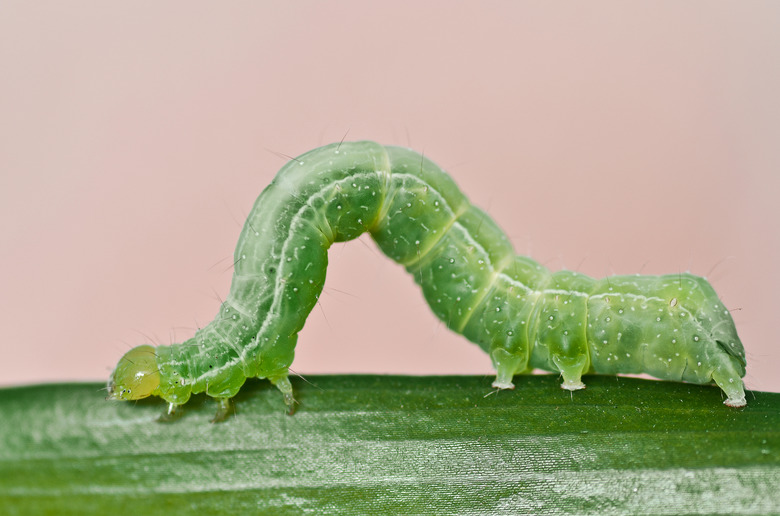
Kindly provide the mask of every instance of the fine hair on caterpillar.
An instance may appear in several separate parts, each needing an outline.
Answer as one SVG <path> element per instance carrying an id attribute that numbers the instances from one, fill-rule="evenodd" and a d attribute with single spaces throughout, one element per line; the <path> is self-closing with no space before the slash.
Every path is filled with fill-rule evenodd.
<path id="1" fill-rule="evenodd" d="M 568 270 L 553 272 L 530 258 L 516 254 L 507 236 L 485 212 L 470 203 L 449 175 L 424 156 L 409 149 L 368 142 L 340 142 L 318 148 L 289 161 L 257 199 L 243 227 L 235 252 L 231 289 L 214 320 L 183 343 L 157 346 L 143 345 L 126 352 L 108 382 L 110 399 L 133 400 L 155 395 L 168 401 L 170 414 L 194 393 L 204 392 L 218 401 L 217 421 L 228 414 L 231 399 L 249 377 L 268 378 L 281 392 L 290 412 L 295 403 L 289 377 L 297 337 L 323 289 L 330 245 L 368 233 L 383 253 L 407 269 L 436 316 L 451 329 L 481 347 L 489 355 L 496 372 L 495 389 L 511 389 L 513 376 L 539 369 L 560 373 L 563 388 L 572 391 L 584 388 L 582 374 L 647 374 L 665 380 L 718 385 L 726 395 L 726 406 L 744 407 L 745 353 L 730 314 L 706 279 L 688 273 L 612 276 L 599 280 Z"/>

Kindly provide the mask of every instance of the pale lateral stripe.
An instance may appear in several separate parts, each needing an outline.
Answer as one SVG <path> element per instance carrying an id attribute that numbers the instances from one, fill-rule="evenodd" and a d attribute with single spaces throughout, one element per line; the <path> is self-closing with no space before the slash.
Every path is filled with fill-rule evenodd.
<path id="1" fill-rule="evenodd" d="M 293 217 L 289 226 L 288 235 L 283 246 L 279 261 L 280 269 L 288 249 L 292 231 L 297 222 L 301 219 L 303 213 L 307 207 L 311 206 L 311 201 L 316 198 L 320 198 L 333 187 L 333 184 L 327 184 L 310 197 L 296 213 Z M 271 316 L 275 313 L 281 314 L 278 310 L 274 310 L 278 305 L 281 299 L 280 294 L 284 283 L 278 280 L 274 290 L 274 300 L 271 308 L 264 318 L 257 335 L 263 334 L 266 330 L 271 321 Z M 374 175 L 379 174 L 384 177 L 390 172 L 376 170 L 372 172 L 365 172 L 348 176 L 334 183 L 339 183 L 353 181 L 355 177 L 365 177 L 369 178 Z M 242 360 L 246 358 L 247 354 L 255 349 L 260 343 L 258 339 L 255 339 L 254 344 L 246 345 L 241 355 Z M 400 173 L 391 175 L 395 177 L 405 178 L 409 177 L 419 179 L 410 174 Z M 419 181 L 427 185 L 423 180 Z M 448 210 L 452 213 L 451 209 Z"/>
<path id="2" fill-rule="evenodd" d="M 512 285 L 520 288 L 526 292 L 536 294 L 537 297 L 543 294 L 589 297 L 587 293 L 572 290 L 554 289 L 533 290 L 520 281 L 511 277 L 500 268 L 496 271 L 485 248 L 475 240 L 474 236 L 461 224 L 457 220 L 461 214 L 457 216 L 452 208 L 443 196 L 439 195 L 443 202 L 443 207 L 450 214 L 454 216 L 451 227 L 457 227 L 470 244 L 484 257 L 486 265 L 493 274 L 493 279 L 490 284 L 491 288 L 486 291 L 475 306 L 476 308 L 490 292 L 496 279 L 500 278 Z M 303 205 L 292 218 L 279 261 L 280 268 L 288 251 L 293 229 L 300 220 L 305 209 L 311 206 L 311 201 L 316 198 L 320 198 L 336 184 L 350 181 L 357 177 L 370 177 L 375 174 L 379 174 L 385 177 L 389 175 L 402 179 L 411 179 L 438 193 L 436 189 L 429 183 L 410 173 L 397 173 L 389 174 L 385 171 L 375 170 L 376 171 L 351 175 L 333 183 L 325 186 L 309 197 Z M 263 319 L 258 335 L 263 334 L 274 319 L 273 315 L 282 316 L 280 312 L 273 308 L 278 308 L 284 283 L 277 280 L 274 291 L 274 301 L 272 307 Z M 260 343 L 258 339 L 254 339 L 241 350 L 238 358 L 230 361 L 220 368 L 213 369 L 200 376 L 199 380 L 218 374 L 223 368 L 235 366 L 239 361 L 243 362 L 250 351 L 254 350 Z M 627 293 L 605 293 L 589 296 L 595 299 L 608 296 L 624 296 L 646 301 L 653 300 L 665 302 L 659 298 Z M 231 303 L 234 308 L 244 315 L 248 315 Z M 466 318 L 466 324 L 474 311 L 473 309 Z M 429 250 L 433 248 L 439 243 L 438 239 Z M 442 232 L 441 240 L 446 232 Z"/>
<path id="3" fill-rule="evenodd" d="M 580 292 L 568 291 L 534 291 L 523 283 L 509 276 L 500 268 L 498 273 L 494 268 L 484 247 L 478 243 L 468 230 L 456 220 L 463 214 L 456 214 L 444 197 L 438 194 L 443 201 L 443 207 L 453 218 L 452 227 L 457 227 L 472 246 L 484 257 L 486 265 L 494 276 L 490 284 L 493 285 L 496 279 L 500 278 L 512 285 L 520 288 L 526 292 L 540 294 L 544 292 L 557 293 L 567 295 L 588 295 Z M 309 197 L 303 205 L 293 217 L 288 230 L 288 236 L 285 240 L 279 262 L 280 268 L 287 253 L 293 229 L 300 220 L 305 209 L 311 206 L 311 201 L 316 198 L 320 198 L 333 187 L 333 184 L 328 184 Z M 381 170 L 376 170 L 372 172 L 354 174 L 335 182 L 335 184 L 347 182 L 357 177 L 370 177 L 378 173 L 386 179 L 390 176 L 402 179 L 411 179 L 422 184 L 433 191 L 439 193 L 432 185 L 419 177 L 408 173 L 393 173 Z M 277 309 L 280 302 L 284 283 L 278 279 L 273 292 L 274 299 L 272 307 L 263 319 L 258 335 L 263 334 L 274 319 L 273 315 L 282 316 Z M 243 362 L 249 353 L 261 344 L 259 339 L 255 338 L 240 351 L 238 358 L 230 361 L 220 368 L 209 370 L 199 377 L 199 381 L 216 375 L 224 368 L 235 366 L 239 361 Z M 233 307 L 242 314 L 247 315 L 231 303 Z M 438 239 L 429 250 L 433 248 L 439 243 Z M 479 302 L 487 295 L 487 290 Z M 441 240 L 446 232 L 442 231 Z"/>
<path id="4" fill-rule="evenodd" d="M 651 301 L 658 301 L 664 303 L 668 301 L 651 295 L 650 297 L 637 294 L 627 293 L 623 293 L 607 292 L 609 293 L 595 294 L 590 297 L 594 299 L 606 297 L 618 297 L 623 296 L 633 298 L 638 300 Z"/>
<path id="5" fill-rule="evenodd" d="M 550 294 L 567 296 L 590 297 L 587 293 L 574 290 L 554 289 L 543 289 L 543 290 L 536 292 L 542 294 Z"/>
<path id="6" fill-rule="evenodd" d="M 247 309 L 235 301 L 230 299 L 230 294 L 225 302 L 223 302 L 223 306 L 228 305 L 240 314 L 245 317 L 252 319 L 252 316 Z"/>
<path id="7" fill-rule="evenodd" d="M 300 220 L 304 211 L 311 206 L 311 201 L 317 198 L 323 197 L 326 192 L 331 190 L 335 184 L 343 183 L 348 181 L 352 181 L 357 177 L 370 177 L 383 171 L 368 172 L 353 174 L 332 183 L 325 185 L 307 199 L 292 218 L 288 230 L 288 235 L 284 243 L 278 264 L 278 270 L 281 270 L 291 239 L 291 234 L 293 229 Z M 215 376 L 224 369 L 235 366 L 239 361 L 244 362 L 248 354 L 260 345 L 259 339 L 254 338 L 239 352 L 239 356 L 235 359 L 231 360 L 220 367 L 212 369 L 199 376 L 197 381 L 203 380 L 207 378 Z M 276 319 L 273 314 L 281 315 L 277 309 L 281 299 L 281 292 L 283 288 L 284 282 L 277 278 L 274 290 L 272 307 L 265 315 L 258 331 L 257 335 L 264 333 L 271 321 Z"/>
<path id="8" fill-rule="evenodd" d="M 449 230 L 457 224 L 462 228 L 456 221 L 468 210 L 468 205 L 464 205 L 467 206 L 457 214 L 447 205 L 447 210 L 453 217 L 447 225 L 441 229 L 440 234 L 430 247 L 423 253 L 419 253 L 415 255 L 414 259 L 405 263 L 401 263 L 401 265 L 408 268 L 412 266 L 417 265 L 423 261 L 424 257 L 428 255 L 432 251 L 441 243 Z"/>
<path id="9" fill-rule="evenodd" d="M 288 235 L 284 242 L 280 256 L 279 265 L 280 271 L 285 258 L 287 256 L 291 240 L 291 234 L 296 227 L 307 207 L 311 206 L 310 201 L 316 198 L 323 197 L 325 192 L 330 190 L 334 185 L 353 181 L 358 177 L 369 178 L 378 174 L 381 175 L 388 172 L 374 170 L 373 172 L 366 172 L 353 174 L 346 177 L 331 184 L 326 185 L 309 198 L 296 213 L 291 220 L 288 231 Z M 284 287 L 284 283 L 281 279 L 277 279 L 274 291 L 274 298 L 271 308 L 262 322 L 258 335 L 264 333 L 270 323 L 272 314 L 276 313 L 280 316 L 282 315 L 280 311 L 276 310 L 281 301 L 281 293 Z M 256 339 L 254 345 L 248 345 L 244 347 L 240 356 L 243 361 L 249 352 L 259 345 L 259 340 Z"/>
<path id="10" fill-rule="evenodd" d="M 280 266 L 286 254 L 290 240 L 290 235 L 295 225 L 300 219 L 304 210 L 311 205 L 310 201 L 323 195 L 333 185 L 329 184 L 319 190 L 309 198 L 293 217 L 288 230 L 288 237 L 285 241 L 280 258 Z M 263 334 L 274 317 L 270 317 L 275 313 L 282 315 L 273 308 L 278 307 L 283 283 L 278 280 L 274 292 L 274 301 L 272 307 L 263 319 L 258 335 Z M 453 224 L 459 228 L 470 244 L 474 246 L 483 257 L 491 272 L 495 272 L 487 252 L 462 225 L 455 218 Z M 390 175 L 403 179 L 412 179 L 438 193 L 429 183 L 418 177 L 408 173 L 391 173 Z M 254 339 L 244 347 L 240 354 L 239 358 L 243 362 L 248 354 L 261 344 L 259 339 Z M 204 379 L 209 376 L 213 376 L 226 367 L 232 367 L 239 361 L 234 359 L 219 368 L 208 371 L 199 378 Z M 345 182 L 361 176 L 366 177 L 379 173 L 384 176 L 389 174 L 384 171 L 376 171 L 369 173 L 363 173 L 351 175 L 336 182 L 337 183 Z M 497 277 L 502 277 L 512 284 L 521 287 L 530 293 L 531 289 L 503 273 L 499 273 Z M 444 197 L 439 195 L 444 201 L 444 205 L 449 214 L 454 215 L 454 211 Z"/>
<path id="11" fill-rule="evenodd" d="M 506 264 L 503 264 L 497 268 L 498 273 L 491 266 L 492 276 L 488 284 L 481 295 L 477 300 L 470 308 L 464 320 L 458 328 L 457 333 L 462 334 L 463 330 L 467 325 L 473 315 L 481 305 L 494 290 L 495 288 L 497 279 L 501 276 L 501 272 L 515 256 L 510 256 Z M 490 263 L 489 260 L 485 263 Z"/>

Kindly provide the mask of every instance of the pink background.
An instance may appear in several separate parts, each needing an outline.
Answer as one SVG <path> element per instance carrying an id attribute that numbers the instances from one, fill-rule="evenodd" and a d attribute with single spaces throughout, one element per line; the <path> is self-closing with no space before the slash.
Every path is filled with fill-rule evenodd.
<path id="1" fill-rule="evenodd" d="M 780 392 L 780 348 L 778 344 L 780 147 L 780 4 L 773 2 L 469 2 L 173 2 L 4 2 L 0 5 L 0 347 L 2 385 L 71 380 L 104 380 L 122 353 L 134 344 L 179 341 L 210 320 L 229 287 L 231 255 L 242 223 L 255 198 L 284 162 L 276 153 L 295 155 L 343 137 L 412 146 L 448 169 L 474 203 L 490 211 L 518 248 L 555 270 L 565 267 L 599 277 L 614 273 L 671 273 L 688 270 L 709 277 L 734 316 L 748 353 L 748 387 Z M 293 370 L 301 373 L 492 373 L 487 355 L 434 319 L 410 277 L 366 239 L 333 247 L 325 292 L 301 335 Z"/>

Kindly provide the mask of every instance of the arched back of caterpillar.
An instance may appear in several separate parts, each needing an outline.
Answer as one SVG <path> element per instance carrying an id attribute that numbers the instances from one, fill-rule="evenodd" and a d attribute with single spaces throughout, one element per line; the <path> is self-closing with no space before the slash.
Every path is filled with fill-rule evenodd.
<path id="1" fill-rule="evenodd" d="M 259 196 L 243 228 L 235 252 L 235 267 L 230 292 L 214 320 L 181 345 L 133 347 L 120 361 L 109 380 L 110 399 L 133 400 L 155 395 L 169 401 L 169 413 L 196 393 L 204 392 L 220 401 L 216 420 L 226 416 L 230 400 L 249 377 L 267 378 L 280 389 L 291 412 L 295 403 L 288 376 L 298 335 L 323 288 L 330 245 L 352 239 L 368 231 L 380 249 L 410 272 L 437 318 L 488 353 L 497 372 L 493 387 L 510 390 L 513 376 L 536 368 L 561 373 L 564 390 L 584 389 L 581 377 L 587 373 L 645 373 L 663 379 L 703 384 L 714 382 L 726 393 L 726 406 L 744 407 L 745 354 L 730 314 L 706 279 L 689 274 L 657 276 L 613 276 L 599 281 L 572 271 L 551 272 L 532 259 L 516 255 L 506 235 L 486 213 L 471 204 L 447 173 L 415 151 L 365 142 L 326 145 L 288 162 Z"/>

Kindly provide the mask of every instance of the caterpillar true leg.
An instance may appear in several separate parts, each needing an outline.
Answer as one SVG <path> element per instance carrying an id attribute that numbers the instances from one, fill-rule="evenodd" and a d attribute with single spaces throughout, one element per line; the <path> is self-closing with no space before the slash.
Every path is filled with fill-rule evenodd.
<path id="1" fill-rule="evenodd" d="M 282 394 L 284 402 L 288 410 L 288 414 L 292 415 L 295 410 L 295 404 L 296 402 L 293 396 L 293 389 L 288 375 L 282 376 L 270 379 L 273 384 L 277 387 Z"/>
<path id="2" fill-rule="evenodd" d="M 218 404 L 218 407 L 214 417 L 211 421 L 213 423 L 219 422 L 225 420 L 228 416 L 230 412 L 231 406 L 231 402 L 230 398 L 215 398 Z"/>
<path id="3" fill-rule="evenodd" d="M 161 423 L 167 423 L 172 422 L 180 418 L 184 411 L 182 409 L 180 404 L 168 403 L 167 410 L 163 413 L 158 416 L 155 420 Z"/>
<path id="4" fill-rule="evenodd" d="M 712 380 L 726 393 L 727 398 L 724 402 L 725 405 L 738 408 L 746 405 L 746 401 L 744 389 L 744 385 L 739 373 L 738 364 L 734 364 L 734 359 L 730 357 L 721 358 L 719 365 L 712 374 Z"/>

